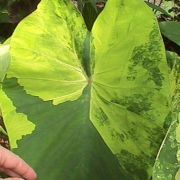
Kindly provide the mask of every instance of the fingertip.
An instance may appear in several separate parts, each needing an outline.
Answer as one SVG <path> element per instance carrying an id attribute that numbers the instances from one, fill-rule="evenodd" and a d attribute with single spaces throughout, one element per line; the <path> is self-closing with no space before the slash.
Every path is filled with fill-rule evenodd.
<path id="1" fill-rule="evenodd" d="M 31 168 L 29 168 L 29 169 L 25 175 L 22 177 L 25 177 L 25 179 L 32 180 L 36 180 L 37 179 L 37 175 L 35 171 Z"/>

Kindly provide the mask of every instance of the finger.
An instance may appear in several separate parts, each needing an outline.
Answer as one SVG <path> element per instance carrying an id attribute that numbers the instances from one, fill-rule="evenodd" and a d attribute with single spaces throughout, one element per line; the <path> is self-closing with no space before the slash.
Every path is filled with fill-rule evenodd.
<path id="1" fill-rule="evenodd" d="M 8 178 L 4 179 L 0 178 L 0 180 L 25 180 L 21 178 Z"/>
<path id="2" fill-rule="evenodd" d="M 21 159 L 17 156 L 11 152 L 2 147 L 0 147 L 0 167 L 2 167 L 2 168 L 10 170 L 19 175 L 23 178 L 29 180 L 35 180 L 36 178 L 36 174 L 33 169 L 29 166 Z"/>
<path id="3" fill-rule="evenodd" d="M 0 172 L 2 172 L 11 177 L 21 178 L 21 176 L 11 170 L 2 168 L 0 168 Z"/>

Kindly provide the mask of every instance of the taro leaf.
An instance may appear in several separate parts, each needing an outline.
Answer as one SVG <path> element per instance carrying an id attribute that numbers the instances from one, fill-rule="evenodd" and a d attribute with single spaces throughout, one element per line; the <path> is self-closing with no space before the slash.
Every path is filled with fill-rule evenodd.
<path id="1" fill-rule="evenodd" d="M 10 60 L 9 50 L 9 46 L 7 45 L 0 45 L 0 83 L 2 82 L 5 76 L 9 66 Z"/>
<path id="2" fill-rule="evenodd" d="M 159 24 L 162 34 L 170 40 L 174 42 L 175 43 L 180 46 L 180 22 L 163 22 L 159 23 Z"/>
<path id="3" fill-rule="evenodd" d="M 173 116 L 173 120 L 169 129 L 167 133 L 159 151 L 153 171 L 153 180 L 179 180 L 180 178 L 180 86 L 179 88 L 180 82 L 180 58 L 176 54 L 171 52 L 167 52 L 167 56 L 169 64 L 171 68 L 171 74 L 172 100 L 172 107 L 173 111 L 172 116 Z"/>
<path id="4" fill-rule="evenodd" d="M 166 61 L 163 43 L 159 31 L 156 20 L 152 12 L 142 1 L 116 0 L 109 0 L 104 10 L 96 20 L 90 35 L 87 31 L 82 17 L 69 1 L 47 0 L 42 0 L 37 10 L 19 24 L 10 41 L 12 61 L 8 75 L 3 85 L 3 90 L 1 94 L 2 106 L 6 127 L 12 143 L 18 139 L 12 134 L 12 129 L 9 128 L 11 122 L 20 125 L 16 130 L 22 135 L 27 135 L 17 142 L 18 146 L 14 151 L 21 156 L 37 171 L 39 179 L 48 180 L 61 179 L 76 180 L 127 180 L 143 180 L 150 179 L 155 158 L 166 131 L 164 124 L 170 111 L 169 98 L 170 94 L 168 68 Z M 19 123 L 21 119 L 25 123 L 34 123 L 35 128 L 32 134 L 28 135 L 33 129 L 24 124 Z M 22 134 L 19 129 L 23 130 Z"/>

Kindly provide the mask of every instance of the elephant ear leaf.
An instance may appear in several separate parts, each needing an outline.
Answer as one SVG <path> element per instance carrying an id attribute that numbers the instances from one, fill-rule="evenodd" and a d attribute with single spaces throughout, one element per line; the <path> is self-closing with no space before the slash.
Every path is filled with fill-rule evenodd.
<path id="1" fill-rule="evenodd" d="M 163 42 L 157 24 L 156 19 L 150 9 L 144 5 L 142 1 L 116 0 L 109 0 L 105 8 L 96 21 L 92 30 L 92 41 L 91 45 L 92 59 L 91 65 L 92 73 L 91 79 L 92 83 L 91 116 L 91 120 L 98 131 L 106 143 L 113 153 L 118 159 L 122 167 L 127 173 L 132 175 L 131 179 L 150 179 L 155 158 L 166 131 L 164 124 L 167 116 L 170 110 L 169 97 L 170 93 L 169 82 L 169 74 L 165 54 Z"/>
<path id="2" fill-rule="evenodd" d="M 14 77 L 18 78 L 18 83 L 24 87 L 28 94 L 38 96 L 44 100 L 53 100 L 53 104 L 57 104 L 69 100 L 76 100 L 81 94 L 83 89 L 86 84 L 86 76 L 81 64 L 83 53 L 83 43 L 85 39 L 87 31 L 83 19 L 71 3 L 64 3 L 64 1 L 55 1 L 43 0 L 40 4 L 35 12 L 24 20 L 20 24 L 15 31 L 11 39 L 11 50 L 12 62 L 8 76 L 9 77 Z"/>

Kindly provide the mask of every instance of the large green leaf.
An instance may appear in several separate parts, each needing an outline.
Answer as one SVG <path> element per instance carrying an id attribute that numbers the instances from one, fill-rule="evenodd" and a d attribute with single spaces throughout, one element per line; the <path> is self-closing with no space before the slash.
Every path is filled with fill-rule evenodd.
<path id="1" fill-rule="evenodd" d="M 14 105 L 8 105 L 9 111 L 4 108 L 5 112 L 3 114 L 7 113 L 10 116 L 4 116 L 8 133 L 10 132 L 16 134 L 26 130 L 30 132 L 30 127 L 32 130 L 32 126 L 26 118 L 36 125 L 36 127 L 33 134 L 25 137 L 18 143 L 19 147 L 15 152 L 19 154 L 30 164 L 34 167 L 38 174 L 38 179 L 48 180 L 61 179 L 71 179 L 75 180 L 82 179 L 113 179 L 117 180 L 123 176 L 119 167 L 118 162 L 93 126 L 89 119 L 89 88 L 87 88 L 82 96 L 78 100 L 71 102 L 67 102 L 54 107 L 51 102 L 44 102 L 40 99 L 26 94 L 22 88 L 17 84 L 15 79 L 5 80 L 4 90 L 6 94 L 1 94 L 1 98 L 2 102 L 12 101 Z M 14 132 L 9 128 L 13 127 L 8 123 L 13 120 L 18 125 L 14 125 Z M 16 115 L 14 118 L 14 106 L 16 107 Z M 8 135 L 12 138 L 12 133 Z M 1 104 L 6 108 L 5 104 Z M 8 113 L 12 111 L 12 114 Z M 26 117 L 22 116 L 26 114 Z"/>
<path id="2" fill-rule="evenodd" d="M 49 0 L 42 0 L 38 8 L 35 12 L 20 23 L 10 41 L 12 62 L 6 79 L 4 83 L 1 98 L 6 127 L 10 137 L 12 148 L 16 147 L 16 141 L 25 135 L 18 143 L 18 148 L 14 150 L 36 169 L 39 179 L 48 180 L 60 179 L 77 180 L 109 180 L 113 179 L 145 180 L 150 178 L 156 155 L 167 129 L 164 125 L 171 109 L 169 101 L 170 94 L 168 70 L 165 55 L 164 48 L 155 17 L 149 8 L 140 0 L 109 0 L 105 8 L 96 21 L 90 35 L 86 29 L 82 17 L 69 1 Z M 18 123 L 18 135 L 10 129 L 11 123 L 16 127 L 14 123 Z"/>

